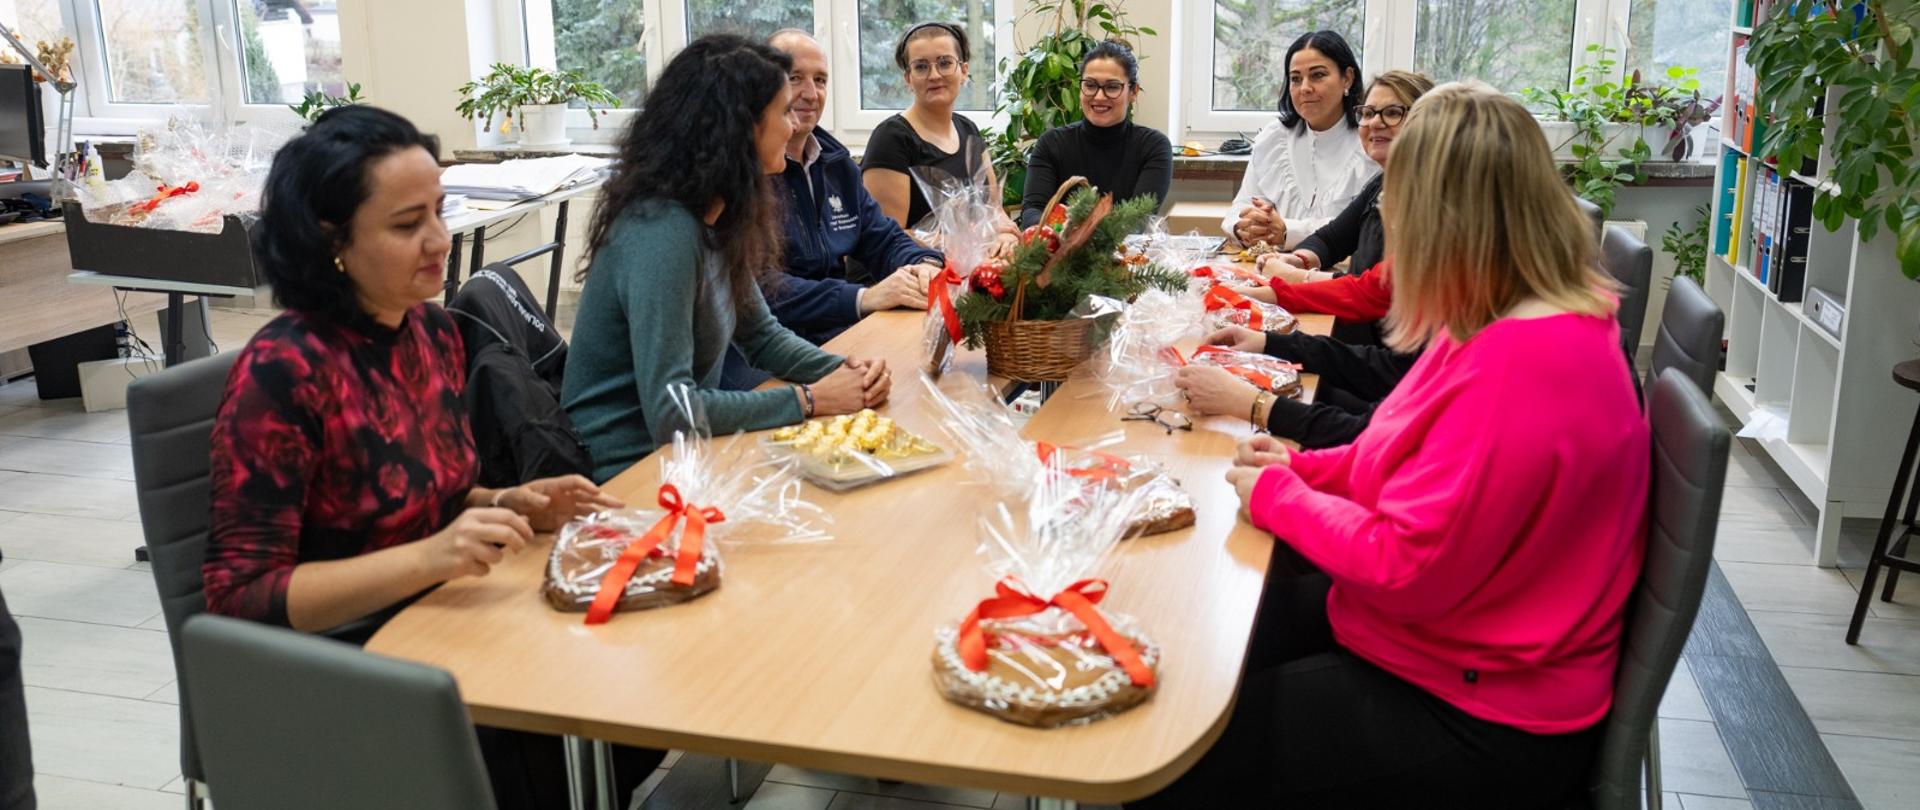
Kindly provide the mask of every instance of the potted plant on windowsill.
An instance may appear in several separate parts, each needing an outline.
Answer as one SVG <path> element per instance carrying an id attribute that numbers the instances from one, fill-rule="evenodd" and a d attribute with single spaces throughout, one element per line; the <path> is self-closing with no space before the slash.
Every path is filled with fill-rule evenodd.
<path id="1" fill-rule="evenodd" d="M 503 136 L 513 129 L 515 116 L 519 118 L 521 148 L 563 146 L 570 142 L 565 133 L 566 114 L 572 101 L 583 102 L 593 126 L 597 129 L 601 107 L 619 107 L 619 100 L 602 85 L 589 79 L 579 70 L 557 71 L 497 63 L 480 79 L 468 82 L 459 89 L 462 99 L 455 109 L 468 120 L 483 119 L 483 131 L 490 131 L 496 114 L 502 117 L 500 131 Z"/>
<path id="2" fill-rule="evenodd" d="M 1616 83 L 1606 78 L 1618 64 L 1611 49 L 1592 44 L 1586 49 L 1596 57 L 1576 69 L 1570 88 L 1528 88 L 1521 93 L 1522 100 L 1537 109 L 1556 158 L 1580 160 L 1580 146 L 1606 154 L 1631 152 L 1642 142 L 1650 155 L 1668 156 L 1673 139 L 1684 137 L 1692 124 L 1703 118 L 1696 69 L 1676 66 L 1666 70 L 1667 82 L 1646 82 L 1638 70 Z"/>
<path id="3" fill-rule="evenodd" d="M 1120 0 L 1046 0 L 1033 4 L 1026 13 L 1043 17 L 1051 15 L 1052 23 L 1038 40 L 1018 53 L 1000 61 L 995 117 L 1006 122 L 1004 129 L 988 134 L 988 153 L 1008 206 L 1021 204 L 1026 168 L 1032 147 L 1045 131 L 1081 120 L 1079 66 L 1086 53 L 1106 39 L 1116 39 L 1134 46 L 1139 36 L 1156 36 L 1154 29 L 1129 24 Z"/>

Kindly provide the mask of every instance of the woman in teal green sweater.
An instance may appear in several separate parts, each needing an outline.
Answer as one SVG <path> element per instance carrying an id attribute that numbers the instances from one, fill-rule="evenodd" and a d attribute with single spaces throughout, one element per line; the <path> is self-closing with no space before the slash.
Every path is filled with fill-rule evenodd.
<path id="1" fill-rule="evenodd" d="M 758 43 L 731 35 L 714 35 L 692 42 L 666 67 L 625 137 L 590 230 L 590 252 L 563 385 L 563 404 L 593 457 L 595 482 L 610 479 L 664 442 L 684 421 L 670 400 L 670 386 L 690 387 L 715 434 L 777 427 L 817 415 L 848 413 L 886 401 L 891 376 L 881 359 L 844 358 L 823 351 L 778 324 L 760 294 L 759 274 L 777 266 L 782 236 L 770 175 L 782 172 L 790 134 L 789 56 Z M 718 389 L 728 343 L 736 343 L 753 365 L 790 383 L 743 393 Z"/>

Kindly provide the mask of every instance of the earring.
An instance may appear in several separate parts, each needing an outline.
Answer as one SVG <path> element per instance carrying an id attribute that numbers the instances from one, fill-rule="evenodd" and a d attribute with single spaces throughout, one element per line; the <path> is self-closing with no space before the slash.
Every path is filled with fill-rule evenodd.
<path id="1" fill-rule="evenodd" d="M 333 262 L 337 272 L 343 274 L 347 273 L 343 262 L 339 256 L 335 256 Z"/>

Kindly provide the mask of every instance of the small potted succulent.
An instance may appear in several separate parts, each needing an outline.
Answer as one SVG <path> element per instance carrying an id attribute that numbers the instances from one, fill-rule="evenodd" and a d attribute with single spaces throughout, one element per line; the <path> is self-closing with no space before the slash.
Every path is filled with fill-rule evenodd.
<path id="1" fill-rule="evenodd" d="M 501 116 L 500 132 L 504 135 L 513 130 L 515 117 L 519 119 L 520 145 L 524 147 L 562 146 L 570 142 L 565 133 L 566 112 L 573 101 L 583 102 L 595 129 L 603 107 L 619 107 L 619 100 L 602 85 L 588 79 L 580 70 L 552 71 L 541 68 L 495 63 L 482 78 L 467 83 L 459 89 L 462 99 L 455 109 L 468 120 L 483 119 L 483 131 L 491 131 L 495 116 Z"/>

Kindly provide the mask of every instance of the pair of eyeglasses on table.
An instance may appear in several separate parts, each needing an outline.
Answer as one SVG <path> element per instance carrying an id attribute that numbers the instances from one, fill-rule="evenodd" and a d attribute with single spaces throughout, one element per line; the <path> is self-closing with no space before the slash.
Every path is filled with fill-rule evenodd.
<path id="1" fill-rule="evenodd" d="M 1121 416 L 1121 421 L 1148 421 L 1160 426 L 1170 435 L 1176 430 L 1193 431 L 1193 422 L 1184 412 L 1149 401 L 1143 401 L 1131 403 L 1126 414 Z"/>

